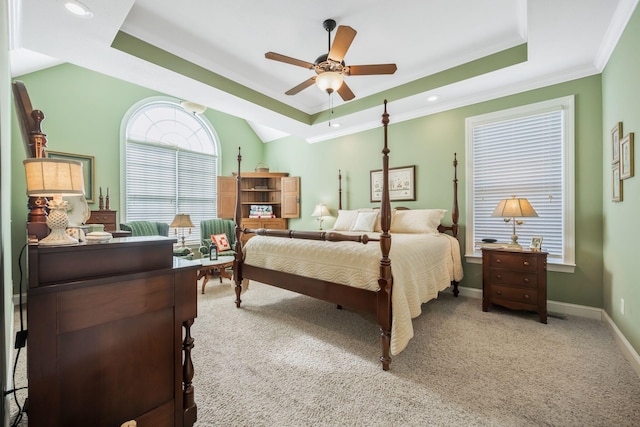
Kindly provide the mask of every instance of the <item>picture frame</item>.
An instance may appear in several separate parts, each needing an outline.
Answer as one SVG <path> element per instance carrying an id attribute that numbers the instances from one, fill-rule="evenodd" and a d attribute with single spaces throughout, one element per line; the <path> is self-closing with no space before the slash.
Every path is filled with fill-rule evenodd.
<path id="1" fill-rule="evenodd" d="M 620 167 L 619 163 L 612 164 L 611 186 L 612 184 L 612 202 L 620 202 L 623 200 L 622 189 L 622 182 L 620 178 Z"/>
<path id="2" fill-rule="evenodd" d="M 622 133 L 622 122 L 618 122 L 611 131 L 611 148 L 612 158 L 611 163 L 613 164 L 619 162 L 620 158 L 620 140 Z"/>
<path id="3" fill-rule="evenodd" d="M 543 239 L 543 237 L 541 236 L 533 236 L 531 240 L 530 247 L 531 251 L 540 251 Z"/>
<path id="4" fill-rule="evenodd" d="M 409 166 L 389 168 L 389 195 L 390 201 L 416 201 L 415 165 Z M 382 198 L 383 170 L 374 170 L 370 172 L 370 202 L 380 202 Z"/>
<path id="5" fill-rule="evenodd" d="M 69 160 L 73 160 L 81 162 L 83 166 L 83 174 L 85 190 L 85 198 L 88 203 L 95 202 L 95 193 L 94 189 L 95 173 L 95 167 L 94 169 L 95 160 L 94 156 L 81 155 L 47 150 L 46 154 L 48 158 Z"/>
<path id="6" fill-rule="evenodd" d="M 620 179 L 623 180 L 634 176 L 634 132 L 628 134 L 620 140 Z"/>

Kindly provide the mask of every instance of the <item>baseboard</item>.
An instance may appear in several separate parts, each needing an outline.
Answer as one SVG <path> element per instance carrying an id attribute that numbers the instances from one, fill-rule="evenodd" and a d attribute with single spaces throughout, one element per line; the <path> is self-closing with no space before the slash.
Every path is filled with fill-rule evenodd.
<path id="1" fill-rule="evenodd" d="M 602 310 L 603 316 L 603 320 L 611 329 L 617 342 L 623 353 L 627 359 L 631 364 L 636 373 L 640 376 L 640 356 L 635 350 L 631 344 L 622 333 L 619 329 L 615 323 L 604 310 Z"/>
<path id="2" fill-rule="evenodd" d="M 629 361 L 636 373 L 640 376 L 640 356 L 622 333 L 614 322 L 603 309 L 573 304 L 554 301 L 547 301 L 547 308 L 549 312 L 572 315 L 602 321 L 608 324 L 612 331 L 615 339 L 622 352 Z M 482 299 L 482 289 L 463 287 L 459 287 L 460 295 L 478 299 Z"/>

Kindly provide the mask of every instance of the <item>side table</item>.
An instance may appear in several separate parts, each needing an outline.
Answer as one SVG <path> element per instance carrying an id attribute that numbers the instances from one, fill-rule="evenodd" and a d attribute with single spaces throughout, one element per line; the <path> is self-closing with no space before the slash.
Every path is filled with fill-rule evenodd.
<path id="1" fill-rule="evenodd" d="M 207 258 L 198 259 L 202 267 L 198 270 L 197 280 L 204 278 L 201 289 L 201 293 L 204 294 L 206 284 L 208 283 L 209 279 L 217 273 L 220 277 L 220 282 L 222 282 L 222 278 L 227 278 L 231 280 L 232 276 L 225 270 L 229 267 L 232 267 L 235 257 L 233 256 L 221 256 L 216 260 L 210 260 Z"/>
<path id="2" fill-rule="evenodd" d="M 511 309 L 536 311 L 541 322 L 547 324 L 547 252 L 540 251 L 522 250 L 503 248 L 482 248 L 483 298 L 482 309 L 486 312 L 493 303 Z"/>

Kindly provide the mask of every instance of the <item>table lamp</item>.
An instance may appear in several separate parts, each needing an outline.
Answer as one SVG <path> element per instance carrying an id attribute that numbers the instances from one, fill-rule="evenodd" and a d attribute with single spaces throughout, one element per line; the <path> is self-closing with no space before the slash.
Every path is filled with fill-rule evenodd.
<path id="1" fill-rule="evenodd" d="M 178 229 L 181 229 L 181 247 L 185 248 L 185 233 L 184 229 L 187 228 L 189 229 L 189 235 L 191 234 L 191 230 L 194 226 L 190 218 L 190 214 L 176 214 L 170 226 L 174 229 L 175 234 L 178 235 Z"/>
<path id="2" fill-rule="evenodd" d="M 512 240 L 508 247 L 516 249 L 521 249 L 521 245 L 517 244 L 518 237 L 516 234 L 516 224 L 521 225 L 524 221 L 517 221 L 516 218 L 525 217 L 538 217 L 537 213 L 526 198 L 517 198 L 513 195 L 511 199 L 502 199 L 499 203 L 492 214 L 492 217 L 503 217 L 505 222 L 512 221 L 513 227 Z"/>
<path id="3" fill-rule="evenodd" d="M 319 223 L 319 229 L 322 230 L 322 222 L 324 221 L 324 217 L 328 217 L 331 216 L 330 212 L 325 204 L 319 204 L 317 205 L 316 205 L 314 210 L 311 216 L 316 217 Z"/>
<path id="4" fill-rule="evenodd" d="M 54 197 L 46 202 L 49 210 L 46 222 L 51 231 L 49 235 L 39 241 L 38 245 L 53 246 L 78 244 L 78 240 L 66 234 L 66 229 L 69 224 L 67 213 L 68 203 L 62 199 L 62 195 L 84 195 L 84 188 L 83 167 L 81 162 L 70 160 L 42 158 L 30 158 L 23 161 L 25 168 L 27 188 L 27 195 L 37 197 Z"/>

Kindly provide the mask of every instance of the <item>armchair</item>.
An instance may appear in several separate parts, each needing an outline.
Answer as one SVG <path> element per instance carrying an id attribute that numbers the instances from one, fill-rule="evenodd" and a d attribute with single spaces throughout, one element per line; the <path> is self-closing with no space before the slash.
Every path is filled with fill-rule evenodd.
<path id="1" fill-rule="evenodd" d="M 124 231 L 130 231 L 132 236 L 152 236 L 157 235 L 164 236 L 168 236 L 169 230 L 169 225 L 165 223 L 160 222 L 144 221 L 134 221 L 127 223 L 120 223 L 120 229 Z"/>
<path id="2" fill-rule="evenodd" d="M 208 220 L 202 220 L 200 223 L 200 227 L 202 243 L 199 249 L 202 257 L 209 257 L 209 248 L 211 244 L 211 240 L 210 236 L 212 235 L 225 233 L 232 249 L 233 250 L 219 252 L 219 256 L 230 256 L 234 255 L 235 241 L 235 221 L 228 219 L 212 219 Z"/>

